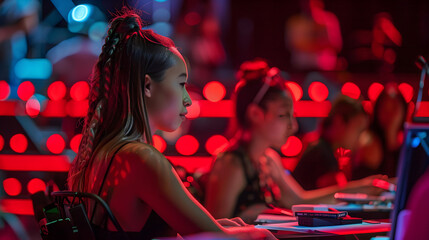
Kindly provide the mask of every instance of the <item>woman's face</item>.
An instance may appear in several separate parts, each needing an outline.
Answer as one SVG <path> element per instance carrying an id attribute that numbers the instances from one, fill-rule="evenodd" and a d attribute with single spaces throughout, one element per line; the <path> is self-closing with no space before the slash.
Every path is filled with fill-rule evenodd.
<path id="1" fill-rule="evenodd" d="M 181 56 L 174 55 L 174 65 L 166 70 L 162 81 L 158 82 L 152 81 L 151 86 L 151 96 L 148 100 L 148 108 L 150 119 L 150 123 L 157 129 L 170 132 L 176 130 L 182 122 L 186 118 L 187 110 L 186 108 L 190 106 L 192 102 L 186 88 L 188 74 L 186 64 Z"/>
<path id="2" fill-rule="evenodd" d="M 285 91 L 285 94 L 275 100 L 267 101 L 266 105 L 266 109 L 264 119 L 262 123 L 259 128 L 260 135 L 266 139 L 270 144 L 270 146 L 274 147 L 279 148 L 286 143 L 288 137 L 295 133 L 297 129 L 297 123 L 295 118 L 293 114 L 293 103 L 290 97 Z"/>

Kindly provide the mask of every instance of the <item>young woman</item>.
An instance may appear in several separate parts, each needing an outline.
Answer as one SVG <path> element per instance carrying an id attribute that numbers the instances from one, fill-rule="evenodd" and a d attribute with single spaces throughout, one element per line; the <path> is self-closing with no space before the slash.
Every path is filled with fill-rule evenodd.
<path id="1" fill-rule="evenodd" d="M 373 177 L 349 183 L 344 187 L 335 186 L 309 191 L 305 191 L 295 180 L 292 176 L 284 171 L 278 155 L 270 147 L 280 148 L 291 134 L 296 130 L 296 121 L 293 116 L 293 101 L 283 82 L 277 74 L 279 70 L 274 68 L 270 69 L 265 61 L 256 60 L 243 63 L 238 74 L 241 81 L 237 84 L 235 100 L 236 106 L 236 118 L 240 129 L 235 140 L 231 144 L 230 148 L 216 159 L 208 180 L 205 205 L 209 211 L 217 218 L 240 216 L 246 222 L 252 222 L 260 212 L 266 209 L 266 203 L 274 203 L 281 207 L 290 208 L 293 204 L 315 203 L 334 203 L 333 195 L 337 192 L 359 191 L 367 189 L 371 185 Z"/>
<path id="2" fill-rule="evenodd" d="M 368 117 L 362 105 L 359 101 L 344 95 L 339 95 L 334 101 L 327 117 L 323 119 L 320 128 L 320 136 L 318 140 L 311 143 L 306 149 L 293 172 L 294 177 L 304 189 L 311 190 L 338 184 L 346 184 L 348 180 L 351 180 L 352 168 L 350 157 L 355 151 L 360 134 L 368 127 Z M 346 151 L 350 153 L 345 154 Z M 317 168 L 312 166 L 318 166 Z"/>
<path id="3" fill-rule="evenodd" d="M 184 235 L 202 232 L 249 233 L 258 233 L 269 238 L 274 238 L 268 231 L 261 231 L 252 227 L 224 228 L 198 203 L 186 189 L 178 177 L 172 166 L 162 154 L 151 146 L 152 133 L 157 130 L 174 131 L 185 118 L 187 112 L 186 108 L 192 104 L 186 88 L 187 78 L 187 67 L 183 58 L 169 38 L 161 36 L 149 30 L 142 30 L 142 23 L 140 17 L 130 11 L 127 11 L 113 20 L 92 78 L 92 85 L 89 102 L 89 109 L 84 126 L 82 142 L 69 174 L 69 187 L 73 191 L 96 193 L 106 200 L 117 219 L 131 239 L 151 239 L 155 237 Z M 117 233 L 111 222 L 107 220 L 103 210 L 88 203 L 89 216 L 93 221 L 99 238 L 119 239 L 123 237 Z M 239 221 L 222 220 L 221 224 L 232 225 L 244 225 Z"/>
<path id="4" fill-rule="evenodd" d="M 372 120 L 369 129 L 362 134 L 359 140 L 359 148 L 355 157 L 354 162 L 356 166 L 354 169 L 353 176 L 355 179 L 367 176 L 373 174 L 384 174 L 393 179 L 396 175 L 400 149 L 403 141 L 403 129 L 407 114 L 407 104 L 397 85 L 392 83 L 387 85 L 380 94 L 375 102 L 373 111 Z"/>

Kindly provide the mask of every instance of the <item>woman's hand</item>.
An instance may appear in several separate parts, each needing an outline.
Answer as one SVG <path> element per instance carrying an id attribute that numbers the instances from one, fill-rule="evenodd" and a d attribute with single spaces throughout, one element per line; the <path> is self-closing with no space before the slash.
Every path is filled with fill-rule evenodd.
<path id="1" fill-rule="evenodd" d="M 233 227 L 248 226 L 240 217 L 237 217 L 229 219 L 227 218 L 218 219 L 216 220 L 221 226 L 226 227 Z"/>
<path id="2" fill-rule="evenodd" d="M 225 230 L 228 234 L 232 234 L 235 237 L 239 239 L 246 240 L 258 240 L 262 239 L 267 240 L 273 240 L 277 239 L 269 230 L 256 228 L 252 225 L 247 225 L 249 226 L 239 227 L 232 227 Z"/>

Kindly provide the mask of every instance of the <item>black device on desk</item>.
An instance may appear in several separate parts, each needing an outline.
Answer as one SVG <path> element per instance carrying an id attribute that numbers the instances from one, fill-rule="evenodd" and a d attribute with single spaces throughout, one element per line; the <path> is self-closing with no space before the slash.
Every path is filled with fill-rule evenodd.
<path id="1" fill-rule="evenodd" d="M 394 208 L 391 215 L 392 223 L 390 236 L 391 240 L 399 238 L 398 234 L 405 225 L 400 223 L 403 221 L 403 217 L 406 212 L 405 210 L 411 190 L 417 181 L 423 174 L 426 170 L 429 164 L 429 124 L 415 123 L 410 124 L 406 123 L 404 132 L 405 140 L 401 150 L 397 175 L 398 177 L 396 197 L 394 204 Z"/>
<path id="2" fill-rule="evenodd" d="M 298 211 L 294 213 L 297 218 L 299 226 L 305 226 L 314 227 L 323 226 L 342 225 L 347 224 L 362 223 L 362 218 L 353 218 L 347 215 L 347 211 L 322 211 L 307 210 L 303 211 Z"/>

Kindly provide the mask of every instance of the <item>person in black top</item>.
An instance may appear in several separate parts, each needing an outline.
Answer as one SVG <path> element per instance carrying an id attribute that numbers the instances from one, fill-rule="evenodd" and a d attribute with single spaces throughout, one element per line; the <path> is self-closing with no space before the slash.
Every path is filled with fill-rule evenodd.
<path id="1" fill-rule="evenodd" d="M 122 227 L 132 239 L 150 239 L 154 237 L 185 235 L 203 232 L 216 232 L 232 234 L 258 234 L 274 240 L 273 235 L 268 231 L 248 226 L 238 227 L 245 224 L 241 221 L 222 220 L 218 222 L 210 215 L 186 189 L 169 161 L 157 150 L 152 145 L 152 133 L 157 130 L 172 131 L 177 129 L 187 114 L 186 108 L 192 104 L 186 88 L 188 73 L 186 63 L 171 39 L 157 34 L 150 30 L 142 30 L 143 25 L 140 17 L 131 10 L 125 9 L 122 14 L 113 19 L 92 78 L 88 112 L 83 129 L 83 134 L 78 153 L 69 172 L 69 187 L 71 191 L 96 193 L 107 202 Z M 122 239 L 110 221 L 106 220 L 106 215 L 102 209 L 88 203 L 87 208 L 89 217 L 95 227 L 98 239 Z M 220 224 L 232 225 L 237 227 L 226 228 Z M 244 238 L 253 238 L 248 235 Z"/>
<path id="2" fill-rule="evenodd" d="M 359 191 L 370 187 L 374 178 L 372 177 L 348 183 L 347 186 L 335 186 L 306 192 L 296 181 L 293 177 L 284 170 L 280 157 L 271 147 L 279 149 L 295 131 L 297 127 L 293 114 L 293 101 L 289 92 L 280 76 L 278 68 L 270 68 L 265 61 L 256 59 L 242 64 L 238 73 L 239 81 L 237 85 L 234 99 L 236 119 L 238 130 L 235 137 L 231 140 L 229 148 L 225 149 L 217 158 L 213 165 L 207 184 L 206 191 L 205 205 L 215 218 L 225 218 L 239 216 L 245 221 L 250 223 L 256 219 L 257 215 L 267 208 L 266 203 L 288 208 L 295 204 L 314 203 L 335 203 L 333 196 L 337 191 Z M 319 166 L 310 166 L 314 169 Z"/>
<path id="3" fill-rule="evenodd" d="M 346 184 L 351 178 L 351 163 L 350 161 L 351 153 L 356 147 L 360 135 L 366 128 L 368 124 L 368 117 L 362 105 L 359 101 L 343 95 L 341 95 L 334 101 L 330 112 L 327 117 L 322 120 L 319 139 L 307 147 L 292 174 L 305 190 L 310 190 L 340 184 L 338 185 Z"/>

